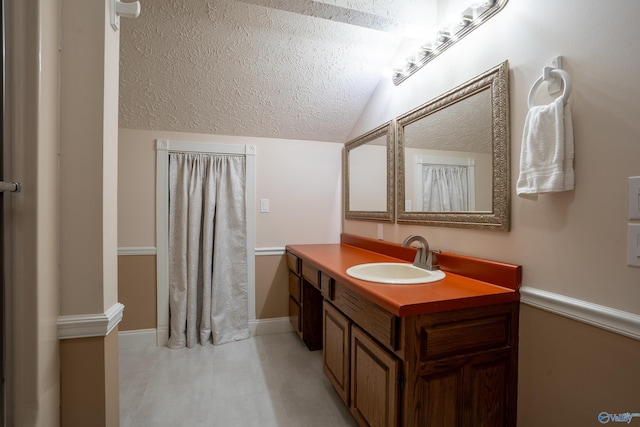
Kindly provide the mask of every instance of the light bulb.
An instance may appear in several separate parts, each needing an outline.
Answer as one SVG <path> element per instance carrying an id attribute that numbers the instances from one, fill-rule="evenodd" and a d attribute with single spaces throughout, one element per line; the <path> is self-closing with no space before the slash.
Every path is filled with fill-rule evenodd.
<path id="1" fill-rule="evenodd" d="M 440 43 L 443 43 L 447 41 L 451 38 L 451 33 L 445 30 L 441 30 L 440 32 L 439 30 L 436 36 L 436 41 Z"/>
<path id="2" fill-rule="evenodd" d="M 463 28 L 466 27 L 472 23 L 474 19 L 473 12 L 474 11 L 470 8 L 466 10 L 460 18 L 459 23 L 458 25 Z"/>
<path id="3" fill-rule="evenodd" d="M 425 44 L 420 47 L 420 55 L 423 57 L 425 57 L 429 55 L 433 52 L 434 49 L 431 44 Z"/>

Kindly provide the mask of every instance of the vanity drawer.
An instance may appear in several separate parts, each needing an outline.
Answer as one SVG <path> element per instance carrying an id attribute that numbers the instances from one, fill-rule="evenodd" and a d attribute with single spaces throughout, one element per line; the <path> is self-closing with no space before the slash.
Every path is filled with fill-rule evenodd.
<path id="1" fill-rule="evenodd" d="M 302 261 L 301 269 L 303 278 L 305 279 L 315 287 L 320 290 L 320 286 L 319 275 L 320 273 L 318 269 Z"/>
<path id="2" fill-rule="evenodd" d="M 336 282 L 334 288 L 334 297 L 331 303 L 355 323 L 372 336 L 388 349 L 394 351 L 398 349 L 398 341 L 396 331 L 398 320 L 396 316 L 342 285 Z"/>
<path id="3" fill-rule="evenodd" d="M 292 271 L 297 274 L 300 274 L 299 263 L 300 265 L 299 258 L 293 254 L 289 252 L 286 253 L 286 258 L 288 269 Z"/>
<path id="4" fill-rule="evenodd" d="M 294 299 L 297 303 L 301 303 L 300 294 L 300 289 L 301 281 L 300 277 L 291 271 L 289 271 L 289 293 L 290 297 Z"/>
<path id="5" fill-rule="evenodd" d="M 320 289 L 323 296 L 328 299 L 332 300 L 334 296 L 334 280 L 329 276 L 321 271 L 320 275 L 320 279 L 321 285 Z"/>
<path id="6" fill-rule="evenodd" d="M 499 313 L 489 307 L 484 313 L 478 310 L 466 310 L 461 312 L 462 318 L 457 318 L 458 314 L 454 312 L 439 315 L 423 316 L 426 322 L 421 321 L 420 330 L 420 359 L 424 361 L 455 355 L 465 355 L 477 352 L 509 347 L 511 343 L 511 331 L 512 315 L 510 311 Z M 470 316 L 474 311 L 477 316 Z"/>

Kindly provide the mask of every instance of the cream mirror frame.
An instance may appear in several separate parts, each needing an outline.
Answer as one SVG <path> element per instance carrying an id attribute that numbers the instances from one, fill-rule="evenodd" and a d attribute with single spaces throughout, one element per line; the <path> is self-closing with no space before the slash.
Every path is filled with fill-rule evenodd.
<path id="1" fill-rule="evenodd" d="M 396 130 L 395 121 L 392 120 L 346 143 L 343 157 L 344 197 L 345 220 L 368 220 L 380 222 L 393 222 L 395 213 L 395 164 L 394 155 Z"/>
<path id="2" fill-rule="evenodd" d="M 510 227 L 510 156 L 508 64 L 506 61 L 444 94 L 403 115 L 397 119 L 398 142 L 397 146 L 398 180 L 397 219 L 398 223 L 407 223 L 477 229 L 488 229 L 508 231 Z M 438 122 L 438 128 L 456 127 L 461 125 L 461 117 L 453 115 L 451 122 L 442 123 L 442 120 L 430 120 L 438 114 L 441 118 L 447 108 L 463 108 L 464 103 L 469 103 L 474 96 L 483 96 L 486 100 L 486 119 L 491 122 L 486 124 L 485 141 L 479 141 L 479 132 L 469 132 L 469 141 L 457 145 L 485 143 L 491 157 L 489 163 L 493 166 L 488 170 L 487 197 L 491 199 L 482 210 L 455 211 L 451 212 L 437 211 L 418 211 L 410 206 L 411 201 L 405 196 L 414 189 L 406 186 L 412 184 L 407 177 L 411 174 L 405 162 L 412 156 L 408 152 L 411 148 L 408 141 L 408 129 L 412 126 L 411 132 L 418 133 L 412 129 L 422 121 L 423 123 Z M 433 125 L 425 125 L 420 143 L 422 152 L 436 151 L 442 153 L 442 145 L 434 139 Z"/>

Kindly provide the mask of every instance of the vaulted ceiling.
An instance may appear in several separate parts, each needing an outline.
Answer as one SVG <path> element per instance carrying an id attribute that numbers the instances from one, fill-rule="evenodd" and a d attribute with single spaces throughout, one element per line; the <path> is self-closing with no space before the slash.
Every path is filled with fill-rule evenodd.
<path id="1" fill-rule="evenodd" d="M 120 127 L 127 128 L 176 131 L 231 135 L 344 142 L 380 80 L 384 69 L 391 65 L 400 47 L 415 28 L 425 30 L 435 18 L 435 0 L 141 0 L 142 12 L 137 19 L 123 19 L 121 26 L 120 85 Z"/>

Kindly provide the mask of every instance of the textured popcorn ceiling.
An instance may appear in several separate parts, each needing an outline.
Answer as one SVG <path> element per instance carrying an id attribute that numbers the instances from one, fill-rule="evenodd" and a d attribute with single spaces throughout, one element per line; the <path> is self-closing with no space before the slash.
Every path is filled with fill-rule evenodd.
<path id="1" fill-rule="evenodd" d="M 126 128 L 177 131 L 230 135 L 302 139 L 344 142 L 381 77 L 382 70 L 390 64 L 408 29 L 416 26 L 410 19 L 431 16 L 434 0 L 327 0 L 322 2 L 307 0 L 141 0 L 142 12 L 139 18 L 121 20 L 120 91 L 120 126 Z"/>
<path id="2" fill-rule="evenodd" d="M 484 90 L 435 112 L 406 126 L 404 134 L 406 146 L 414 148 L 492 154 L 493 117 L 492 119 L 491 93 L 489 89 Z"/>

